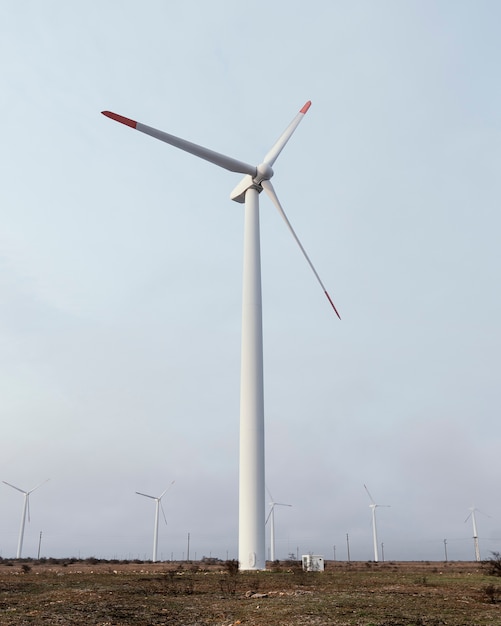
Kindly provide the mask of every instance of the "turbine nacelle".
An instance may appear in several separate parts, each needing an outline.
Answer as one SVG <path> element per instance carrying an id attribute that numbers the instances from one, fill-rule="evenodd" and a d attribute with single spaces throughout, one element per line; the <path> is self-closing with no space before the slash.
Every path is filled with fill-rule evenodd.
<path id="1" fill-rule="evenodd" d="M 230 195 L 230 199 L 236 202 L 245 203 L 245 195 L 247 191 L 252 188 L 260 193 L 263 189 L 261 185 L 254 182 L 254 178 L 250 175 L 246 175 L 240 182 L 233 190 Z"/>
<path id="2" fill-rule="evenodd" d="M 230 199 L 240 203 L 245 203 L 245 194 L 248 189 L 253 188 L 260 193 L 263 189 L 261 184 L 263 181 L 267 181 L 271 179 L 274 173 L 273 169 L 268 163 L 264 162 L 257 166 L 255 176 L 246 175 L 234 189 L 230 195 Z"/>

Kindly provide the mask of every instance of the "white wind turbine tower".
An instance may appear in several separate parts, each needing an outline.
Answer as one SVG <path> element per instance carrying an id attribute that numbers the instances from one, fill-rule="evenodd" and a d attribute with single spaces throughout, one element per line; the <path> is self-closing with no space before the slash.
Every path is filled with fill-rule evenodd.
<path id="1" fill-rule="evenodd" d="M 268 489 L 271 502 L 269 503 L 270 509 L 268 516 L 265 523 L 269 523 L 267 522 L 270 521 L 270 559 L 272 562 L 275 561 L 275 521 L 274 512 L 275 506 L 284 506 L 291 507 L 292 505 L 290 504 L 275 502 L 271 494 Z"/>
<path id="2" fill-rule="evenodd" d="M 30 517 L 29 498 L 30 494 L 47 482 L 50 479 L 47 479 L 29 491 L 26 491 L 11 484 L 6 481 L 1 481 L 5 484 L 20 492 L 24 494 L 24 502 L 21 520 L 20 528 L 17 551 L 16 557 L 17 559 L 21 558 L 22 549 L 23 545 L 26 516 L 28 513 L 28 521 L 30 521 Z"/>
<path id="3" fill-rule="evenodd" d="M 376 504 L 369 491 L 366 485 L 364 483 L 364 487 L 371 501 L 370 507 L 372 514 L 372 529 L 373 533 L 374 555 L 374 561 L 378 562 L 379 558 L 378 553 L 378 540 L 377 536 L 376 513 L 376 508 L 381 507 L 388 507 L 391 505 L 382 505 Z"/>
<path id="4" fill-rule="evenodd" d="M 153 547 L 153 554 L 152 561 L 155 562 L 157 561 L 158 535 L 159 517 L 159 513 L 161 508 L 166 525 L 167 522 L 163 506 L 161 502 L 162 498 L 175 481 L 171 481 L 173 482 L 163 491 L 161 495 L 157 497 L 136 491 L 135 494 L 143 496 L 155 500 L 155 519 L 154 524 Z"/>
<path id="5" fill-rule="evenodd" d="M 471 520 L 472 518 L 473 534 L 475 557 L 476 561 L 479 562 L 481 561 L 479 546 L 478 536 L 475 513 L 480 511 L 474 507 L 469 507 L 470 513 L 466 519 L 465 524 L 471 516 Z"/>
<path id="6" fill-rule="evenodd" d="M 105 116 L 167 143 L 232 172 L 244 174 L 243 178 L 230 195 L 232 200 L 245 204 L 244 235 L 241 376 L 240 411 L 240 467 L 239 490 L 239 567 L 244 570 L 265 570 L 265 466 L 264 441 L 263 354 L 260 245 L 259 224 L 259 195 L 263 188 L 275 205 L 305 257 L 335 312 L 339 315 L 319 276 L 296 235 L 276 195 L 270 180 L 273 175 L 272 167 L 284 147 L 312 104 L 307 101 L 264 158 L 263 162 L 256 166 L 232 158 L 109 111 L 102 112 Z"/>

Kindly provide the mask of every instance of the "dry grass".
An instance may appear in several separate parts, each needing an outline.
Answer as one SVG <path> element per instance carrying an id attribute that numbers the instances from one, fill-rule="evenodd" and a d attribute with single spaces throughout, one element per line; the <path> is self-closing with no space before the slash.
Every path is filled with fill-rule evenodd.
<path id="1" fill-rule="evenodd" d="M 501 624 L 501 588 L 496 580 L 474 563 L 328 563 L 325 573 L 303 573 L 299 568 L 283 566 L 272 571 L 231 574 L 223 565 L 204 568 L 185 564 L 91 564 L 79 562 L 66 565 L 45 563 L 25 565 L 14 561 L 12 565 L 0 564 L 0 622 L 2 626 L 20 625 L 151 626 L 155 625 L 220 626 L 240 625 L 259 626 L 315 625 L 354 626 L 476 626 Z"/>

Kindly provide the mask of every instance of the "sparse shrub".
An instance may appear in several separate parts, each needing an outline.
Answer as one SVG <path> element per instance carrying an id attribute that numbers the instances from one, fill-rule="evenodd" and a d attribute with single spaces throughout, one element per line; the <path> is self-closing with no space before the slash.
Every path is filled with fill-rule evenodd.
<path id="1" fill-rule="evenodd" d="M 232 559 L 224 562 L 224 567 L 226 571 L 230 576 L 234 576 L 238 574 L 239 570 L 239 564 L 238 560 L 234 559 Z"/>
<path id="2" fill-rule="evenodd" d="M 226 595 L 235 595 L 237 587 L 237 576 L 239 573 L 239 563 L 237 559 L 232 559 L 224 562 L 224 568 L 227 574 L 227 576 L 222 577 L 219 582 L 219 585 L 222 593 Z"/>
<path id="3" fill-rule="evenodd" d="M 177 582 L 176 580 L 177 576 L 177 572 L 174 570 L 169 570 L 164 573 L 165 587 L 165 593 L 171 595 L 177 595 Z"/>
<path id="4" fill-rule="evenodd" d="M 488 575 L 494 576 L 501 577 L 501 553 L 497 552 L 491 552 L 492 556 L 490 559 L 484 560 L 482 564 L 487 570 Z"/>
<path id="5" fill-rule="evenodd" d="M 294 560 L 286 560 L 284 564 L 287 572 L 293 574 L 295 580 L 298 584 L 303 586 L 311 583 L 313 580 L 312 572 L 307 572 L 303 567 L 302 561 Z"/>
<path id="6" fill-rule="evenodd" d="M 31 570 L 31 566 L 26 563 L 23 563 L 21 566 L 23 573 L 29 573 Z"/>
<path id="7" fill-rule="evenodd" d="M 219 580 L 219 584 L 221 591 L 224 595 L 231 595 L 231 596 L 235 595 L 237 587 L 237 580 L 238 580 L 236 576 L 230 576 L 232 575 L 223 577 Z"/>
<path id="8" fill-rule="evenodd" d="M 183 577 L 184 586 L 184 590 L 183 591 L 185 595 L 191 595 L 194 593 L 195 583 L 193 575 L 189 574 Z"/>
<path id="9" fill-rule="evenodd" d="M 165 582 L 164 594 L 177 596 L 186 595 L 191 595 L 195 593 L 195 581 L 196 573 L 194 569 L 184 570 L 182 564 L 178 564 L 176 568 L 164 571 L 162 575 Z"/>
<path id="10" fill-rule="evenodd" d="M 293 573 L 298 574 L 303 572 L 302 561 L 299 561 L 294 558 L 286 561 L 285 562 L 285 566 L 289 572 Z M 293 553 L 292 556 L 294 557 Z"/>
<path id="11" fill-rule="evenodd" d="M 484 586 L 483 590 L 488 599 L 489 603 L 495 603 L 497 602 L 497 598 L 499 594 L 499 588 L 492 584 L 491 584 Z"/>

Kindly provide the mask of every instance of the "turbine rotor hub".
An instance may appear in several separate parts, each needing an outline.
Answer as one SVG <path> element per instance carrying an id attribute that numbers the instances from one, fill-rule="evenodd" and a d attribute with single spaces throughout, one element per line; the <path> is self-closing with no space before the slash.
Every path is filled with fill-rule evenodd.
<path id="1" fill-rule="evenodd" d="M 253 179 L 256 184 L 260 184 L 264 180 L 270 180 L 274 173 L 272 167 L 267 163 L 262 163 L 257 166 L 257 172 L 255 178 Z"/>

